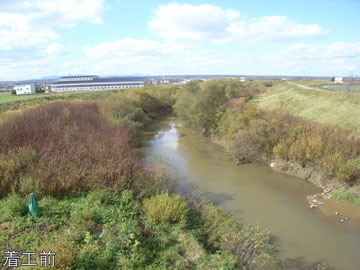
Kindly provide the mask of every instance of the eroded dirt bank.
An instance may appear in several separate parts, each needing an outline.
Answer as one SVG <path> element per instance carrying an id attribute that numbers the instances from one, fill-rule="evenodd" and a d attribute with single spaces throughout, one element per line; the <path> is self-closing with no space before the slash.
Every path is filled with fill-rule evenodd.
<path id="1" fill-rule="evenodd" d="M 277 159 L 270 162 L 269 166 L 276 171 L 301 178 L 313 183 L 321 189 L 321 191 L 312 195 L 306 197 L 311 209 L 318 209 L 327 216 L 336 216 L 340 222 L 353 224 L 360 227 L 360 206 L 346 201 L 337 199 L 332 197 L 331 192 L 336 189 L 340 189 L 342 190 L 346 189 L 346 185 L 341 183 L 335 178 L 331 178 L 320 172 L 315 168 L 308 166 L 303 167 L 299 164 L 279 159 Z"/>

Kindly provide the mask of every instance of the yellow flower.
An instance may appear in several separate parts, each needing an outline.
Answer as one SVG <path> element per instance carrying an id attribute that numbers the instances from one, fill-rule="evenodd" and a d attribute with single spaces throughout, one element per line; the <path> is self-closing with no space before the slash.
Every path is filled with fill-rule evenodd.
<path id="1" fill-rule="evenodd" d="M 135 240 L 134 247 L 138 246 L 140 243 L 139 241 Z"/>
<path id="2" fill-rule="evenodd" d="M 129 239 L 127 241 L 127 245 L 130 245 L 132 241 Z"/>
<path id="3" fill-rule="evenodd" d="M 131 233 L 130 236 L 131 239 L 135 239 L 133 238 L 135 237 L 133 233 Z"/>

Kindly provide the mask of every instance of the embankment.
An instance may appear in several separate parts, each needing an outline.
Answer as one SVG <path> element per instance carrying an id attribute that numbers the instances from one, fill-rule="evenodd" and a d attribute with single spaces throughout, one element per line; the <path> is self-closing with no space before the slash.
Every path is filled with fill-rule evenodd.
<path id="1" fill-rule="evenodd" d="M 269 164 L 275 160 L 283 172 L 295 175 L 313 182 L 321 187 L 327 187 L 336 188 L 349 195 L 349 199 L 359 197 L 359 188 L 360 168 L 360 138 L 355 128 L 347 129 L 347 123 L 355 124 L 350 121 L 341 121 L 347 117 L 354 119 L 352 108 L 357 111 L 357 105 L 359 101 L 347 96 L 340 100 L 328 93 L 316 92 L 280 82 L 254 82 L 246 83 L 218 80 L 183 89 L 179 94 L 174 108 L 177 113 L 190 127 L 222 144 L 227 150 L 231 152 L 236 162 L 248 162 L 257 161 L 264 162 Z M 319 118 L 326 120 L 330 113 L 320 113 L 324 108 L 336 115 L 335 120 L 341 122 L 344 126 L 334 126 L 329 123 L 325 124 L 297 116 L 307 112 L 310 116 L 319 112 Z M 294 99 L 297 106 L 297 113 L 289 113 L 285 108 L 290 107 Z M 268 102 L 274 98 L 278 99 L 280 108 L 267 106 Z M 330 104 L 334 105 L 338 102 L 343 103 L 340 107 L 333 108 Z M 291 95 L 286 98 L 282 95 Z M 300 110 L 301 105 L 305 107 Z"/>

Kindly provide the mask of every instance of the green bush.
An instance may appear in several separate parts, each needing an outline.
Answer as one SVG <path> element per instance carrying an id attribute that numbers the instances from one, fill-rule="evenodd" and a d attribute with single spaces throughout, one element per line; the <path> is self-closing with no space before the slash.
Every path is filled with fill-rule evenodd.
<path id="1" fill-rule="evenodd" d="M 225 103 L 227 102 L 227 96 L 225 90 L 225 85 L 217 82 L 210 82 L 205 84 L 204 84 L 203 88 L 196 94 L 194 102 L 192 103 L 187 112 L 187 116 L 188 122 L 194 129 L 206 135 L 216 134 L 218 123 L 226 109 Z"/>
<path id="2" fill-rule="evenodd" d="M 28 204 L 26 199 L 21 197 L 16 193 L 13 190 L 9 195 L 6 200 L 6 204 L 9 210 L 10 215 L 11 214 L 23 216 L 24 215 L 28 212 Z"/>
<path id="3" fill-rule="evenodd" d="M 235 256 L 241 263 L 244 269 L 278 269 L 280 261 L 276 259 L 276 254 L 277 252 L 272 244 L 270 244 L 270 233 L 263 230 L 257 227 L 251 227 L 236 219 L 233 215 L 224 213 L 221 208 L 215 206 L 207 200 L 203 200 L 199 203 L 195 203 L 194 207 L 199 211 L 200 217 L 199 224 L 202 229 L 203 236 L 206 236 L 206 245 L 213 251 L 219 251 L 222 253 L 227 253 Z"/>
<path id="4" fill-rule="evenodd" d="M 345 200 L 356 204 L 360 206 L 360 197 L 358 196 L 353 195 L 346 192 L 333 191 L 332 194 L 333 197 L 339 199 Z"/>
<path id="5" fill-rule="evenodd" d="M 27 215 L 20 216 L 26 200 L 13 192 L 8 198 L 0 200 L 0 209 L 3 213 L 0 217 L 0 248 L 5 250 L 10 247 L 20 251 L 24 250 L 47 251 L 51 248 L 58 256 L 56 265 L 62 269 L 146 269 L 161 270 L 172 269 L 176 270 L 189 269 L 207 270 L 214 269 L 244 269 L 244 261 L 251 261 L 248 250 L 236 248 L 255 242 L 256 246 L 249 245 L 251 252 L 255 252 L 252 258 L 260 260 L 259 265 L 267 267 L 259 269 L 271 269 L 269 261 L 274 258 L 265 239 L 266 234 L 256 229 L 251 229 L 218 210 L 214 211 L 212 206 L 203 205 L 199 208 L 195 205 L 195 209 L 188 207 L 184 200 L 178 195 L 161 194 L 143 200 L 143 204 L 134 198 L 131 191 L 126 190 L 120 195 L 114 192 L 100 189 L 90 192 L 87 196 L 62 198 L 44 197 L 38 201 L 43 215 L 36 220 Z M 152 220 L 152 226 L 148 228 L 148 219 Z M 16 205 L 10 211 L 9 204 Z M 269 257 L 258 257 L 266 253 Z"/>
<path id="6" fill-rule="evenodd" d="M 121 92 L 117 94 L 113 95 L 102 102 L 101 108 L 102 114 L 106 118 L 111 120 L 119 124 L 127 129 L 133 142 L 137 145 L 141 144 L 142 134 L 143 134 L 142 129 L 151 123 L 152 119 L 154 119 L 165 113 L 171 112 L 174 102 L 170 90 L 159 88 L 153 89 L 138 89 L 126 92 Z"/>
<path id="7" fill-rule="evenodd" d="M 99 188 L 89 192 L 87 196 L 87 199 L 92 202 L 98 201 L 103 204 L 105 204 L 109 203 L 112 199 L 113 198 L 113 194 L 110 190 L 102 189 Z"/>
<path id="8" fill-rule="evenodd" d="M 181 196 L 173 194 L 169 195 L 167 192 L 165 193 L 153 196 L 149 199 L 145 199 L 143 204 L 143 208 L 145 215 L 146 220 L 146 224 L 151 227 L 151 226 L 161 224 L 172 224 L 177 223 L 186 224 L 186 217 L 188 212 L 188 208 L 187 204 Z"/>
<path id="9" fill-rule="evenodd" d="M 194 99 L 194 96 L 190 93 L 183 91 L 178 96 L 176 102 L 174 106 L 174 110 L 177 116 L 184 120 L 188 120 L 187 112 L 189 108 L 192 104 Z"/>
<path id="10" fill-rule="evenodd" d="M 352 183 L 359 175 L 359 171 L 356 165 L 353 161 L 346 161 L 340 165 L 335 174 L 335 176 L 339 179 L 343 180 L 346 182 Z"/>
<path id="11" fill-rule="evenodd" d="M 39 194 L 39 195 L 43 194 L 43 188 L 41 187 L 41 183 L 39 180 L 34 178 L 30 176 L 26 176 L 26 177 L 21 178 L 19 182 L 19 194 L 26 196 L 30 195 L 32 193 Z"/>

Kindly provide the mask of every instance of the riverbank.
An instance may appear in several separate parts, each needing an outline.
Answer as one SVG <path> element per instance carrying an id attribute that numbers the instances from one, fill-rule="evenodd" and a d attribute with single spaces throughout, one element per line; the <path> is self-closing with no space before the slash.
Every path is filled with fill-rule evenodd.
<path id="1" fill-rule="evenodd" d="M 360 95 L 342 92 L 330 91 L 315 87 L 311 87 L 311 81 L 308 82 L 310 89 L 304 89 L 295 84 L 303 85 L 307 82 L 298 81 L 293 81 L 294 84 L 290 84 L 285 81 L 274 85 L 273 87 L 269 88 L 263 93 L 255 97 L 251 102 L 261 109 L 268 110 L 274 110 L 281 109 L 295 116 L 320 123 L 345 128 L 358 133 L 360 132 L 360 118 L 357 116 L 360 115 Z M 315 85 L 317 82 L 315 79 L 314 81 Z M 331 84 L 330 80 L 327 84 Z"/>
<path id="2" fill-rule="evenodd" d="M 314 93 L 303 93 L 303 91 L 312 91 L 280 82 L 272 82 L 242 83 L 235 81 L 223 81 L 219 80 L 183 88 L 179 93 L 174 107 L 177 114 L 189 126 L 198 132 L 219 142 L 230 152 L 237 163 L 248 162 L 264 162 L 270 165 L 274 160 L 277 168 L 286 173 L 310 180 L 320 187 L 335 190 L 334 196 L 356 202 L 360 194 L 359 184 L 360 180 L 360 138 L 356 132 L 342 127 L 319 123 L 301 118 L 281 109 L 269 110 L 263 110 L 254 105 L 261 99 L 265 100 L 264 95 L 277 96 L 279 91 L 294 91 L 310 102 Z M 327 93 L 316 93 L 323 102 L 320 104 L 328 104 L 333 98 Z M 337 117 L 346 118 L 346 111 L 337 111 Z M 345 96 L 345 101 L 354 107 L 356 102 Z M 281 104 L 287 104 L 287 99 L 284 99 Z"/>
<path id="3" fill-rule="evenodd" d="M 353 187 L 349 187 L 344 183 L 334 177 L 330 177 L 324 173 L 319 168 L 315 168 L 309 165 L 305 166 L 293 161 L 288 161 L 281 159 L 270 159 L 263 156 L 259 156 L 256 161 L 266 165 L 277 172 L 296 177 L 311 183 L 320 189 L 319 191 L 305 197 L 306 200 L 310 209 L 318 209 L 325 215 L 329 217 L 337 217 L 338 221 L 342 223 L 343 222 L 350 223 L 354 226 L 360 227 L 360 207 L 359 203 L 352 202 L 345 198 L 336 198 L 341 194 L 346 194 L 349 189 L 358 190 L 358 186 Z M 224 141 L 217 138 L 207 138 L 212 142 L 217 144 L 226 149 Z M 242 158 L 240 159 L 233 159 L 234 164 L 238 165 L 249 163 Z M 228 154 L 233 157 L 233 154 L 231 150 L 227 149 Z"/>
<path id="4" fill-rule="evenodd" d="M 355 117 L 360 113 L 360 96 L 349 93 L 328 91 L 326 90 L 316 91 L 320 85 L 331 83 L 327 81 L 309 80 L 299 80 L 290 85 L 285 82 L 275 84 L 273 88 L 268 88 L 264 93 L 257 96 L 250 102 L 258 108 L 266 110 L 283 110 L 295 116 L 299 117 L 330 126 L 329 132 L 336 133 L 338 129 L 344 129 L 349 130 L 347 137 L 351 137 L 354 142 L 359 141 L 359 117 Z M 337 199 L 344 200 L 360 206 L 360 187 L 359 180 L 349 184 L 345 184 L 336 177 L 332 177 L 325 173 L 323 166 L 313 166 L 309 164 L 301 165 L 293 161 L 289 162 L 283 160 L 279 162 L 278 156 L 274 161 L 276 166 L 282 171 L 311 181 L 315 184 L 324 189 L 330 188 L 333 197 Z M 356 165 L 358 171 L 360 171 L 360 164 L 359 159 L 355 157 L 360 155 L 358 149 L 350 157 Z M 303 89 L 293 84 L 295 83 L 308 85 L 309 89 Z M 349 144 L 344 142 L 343 150 L 348 152 Z"/>
<path id="5" fill-rule="evenodd" d="M 0 252 L 16 251 L 22 261 L 24 252 L 52 251 L 56 254 L 55 267 L 61 269 L 219 269 L 277 269 L 280 263 L 268 232 L 255 227 L 251 227 L 227 214 L 207 200 L 197 201 L 174 194 L 176 184 L 161 168 L 161 164 L 144 164 L 138 157 L 136 147 L 137 138 L 141 138 L 147 124 L 171 108 L 172 97 L 168 91 L 146 91 L 139 89 L 117 94 L 99 102 L 55 102 L 34 107 L 15 114 L 9 114 L 0 125 L 0 209 L 2 213 L 0 220 Z M 36 193 L 41 216 L 36 218 L 29 216 L 27 200 L 30 193 Z M 34 255 L 33 262 L 41 263 Z M 131 134 L 139 136 L 134 138 Z"/>
<path id="6" fill-rule="evenodd" d="M 325 174 L 320 172 L 319 170 L 309 166 L 303 168 L 300 164 L 278 159 L 266 164 L 276 171 L 301 178 L 312 183 L 320 188 L 322 190 L 317 193 L 307 196 L 307 201 L 311 209 L 317 208 L 324 214 L 328 216 L 337 217 L 339 222 L 349 222 L 356 226 L 360 227 L 360 205 L 343 200 L 340 200 L 332 195 L 340 190 L 345 191 L 349 188 L 343 183 L 342 183 L 335 178 L 330 178 Z"/>
<path id="7" fill-rule="evenodd" d="M 353 225 L 352 221 L 348 220 L 343 223 L 339 221 L 340 216 L 330 215 L 324 215 L 319 208 L 310 209 L 306 201 L 307 197 L 322 191 L 311 183 L 283 173 L 279 173 L 264 164 L 256 163 L 249 163 L 236 165 L 229 154 L 221 145 L 212 143 L 210 139 L 181 124 L 182 122 L 174 118 L 168 118 L 156 123 L 157 131 L 142 148 L 141 153 L 150 158 L 154 156 L 169 163 L 170 170 L 179 180 L 179 188 L 186 193 L 192 186 L 199 187 L 207 198 L 245 222 L 254 226 L 258 225 L 271 231 L 271 239 L 277 247 L 285 269 L 289 270 L 308 269 L 317 269 L 317 265 L 323 262 L 329 265 L 329 269 L 338 269 L 357 270 L 356 265 L 360 265 L 357 249 L 360 238 L 360 232 L 359 227 Z"/>

